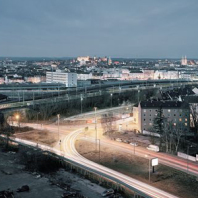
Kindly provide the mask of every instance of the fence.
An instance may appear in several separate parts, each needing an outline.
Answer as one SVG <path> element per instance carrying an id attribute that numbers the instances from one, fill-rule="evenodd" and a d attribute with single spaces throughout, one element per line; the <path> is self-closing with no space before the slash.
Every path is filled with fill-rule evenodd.
<path id="1" fill-rule="evenodd" d="M 196 155 L 196 157 L 188 155 L 184 153 L 178 152 L 177 155 L 179 157 L 190 160 L 190 161 L 194 161 L 194 162 L 198 161 L 198 155 Z"/>

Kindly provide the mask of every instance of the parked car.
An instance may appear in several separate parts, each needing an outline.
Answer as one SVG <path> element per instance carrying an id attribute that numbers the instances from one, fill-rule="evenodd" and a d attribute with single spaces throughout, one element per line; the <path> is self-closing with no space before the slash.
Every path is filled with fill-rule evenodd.
<path id="1" fill-rule="evenodd" d="M 129 144 L 130 142 L 128 140 L 124 140 L 123 142 Z"/>
<path id="2" fill-rule="evenodd" d="M 137 143 L 133 142 L 131 142 L 130 145 L 137 147 L 139 145 Z"/>
<path id="3" fill-rule="evenodd" d="M 114 194 L 114 190 L 112 189 L 109 189 L 105 190 L 102 194 L 103 198 L 104 197 Z"/>
<path id="4" fill-rule="evenodd" d="M 122 142 L 122 139 L 120 138 L 116 138 L 117 143 L 118 142 Z"/>

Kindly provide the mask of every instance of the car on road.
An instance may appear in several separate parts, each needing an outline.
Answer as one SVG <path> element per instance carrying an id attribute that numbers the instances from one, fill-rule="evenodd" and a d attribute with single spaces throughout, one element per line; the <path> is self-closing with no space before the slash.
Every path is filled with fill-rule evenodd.
<path id="1" fill-rule="evenodd" d="M 149 145 L 147 148 L 148 150 L 156 152 L 159 152 L 159 146 L 155 145 Z"/>
<path id="2" fill-rule="evenodd" d="M 131 142 L 130 145 L 137 147 L 139 145 L 137 143 L 133 142 Z"/>
<path id="3" fill-rule="evenodd" d="M 114 194 L 114 190 L 112 189 L 109 189 L 105 190 L 102 194 L 103 198 L 104 197 Z"/>
<path id="4" fill-rule="evenodd" d="M 122 139 L 120 138 L 116 138 L 117 143 L 118 142 L 122 142 Z"/>

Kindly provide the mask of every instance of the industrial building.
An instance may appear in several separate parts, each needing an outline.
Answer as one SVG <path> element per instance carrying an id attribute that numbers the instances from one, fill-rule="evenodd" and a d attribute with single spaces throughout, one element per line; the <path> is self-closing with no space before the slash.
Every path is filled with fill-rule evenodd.
<path id="1" fill-rule="evenodd" d="M 46 72 L 46 82 L 49 83 L 60 83 L 65 84 L 66 87 L 76 87 L 77 85 L 77 74 L 75 73 L 67 73 L 63 71 L 59 70 L 56 70 L 56 72 Z"/>

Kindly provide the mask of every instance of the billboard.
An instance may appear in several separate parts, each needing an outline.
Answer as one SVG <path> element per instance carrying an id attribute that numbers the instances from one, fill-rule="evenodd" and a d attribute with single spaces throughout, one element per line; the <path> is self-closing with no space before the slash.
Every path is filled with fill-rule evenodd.
<path id="1" fill-rule="evenodd" d="M 150 160 L 152 161 L 151 162 L 152 166 L 157 166 L 158 164 L 158 158 L 154 158 Z"/>

